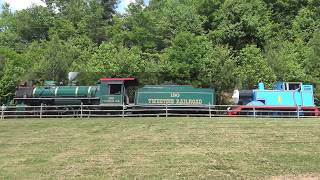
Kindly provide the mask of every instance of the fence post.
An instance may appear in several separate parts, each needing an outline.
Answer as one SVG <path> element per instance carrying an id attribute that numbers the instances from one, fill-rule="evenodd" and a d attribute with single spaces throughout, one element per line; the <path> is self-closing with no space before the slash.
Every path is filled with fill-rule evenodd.
<path id="1" fill-rule="evenodd" d="M 256 114 L 255 107 L 253 107 L 253 112 L 254 118 L 256 118 Z"/>
<path id="2" fill-rule="evenodd" d="M 168 116 L 168 107 L 166 102 L 166 119 Z"/>
<path id="3" fill-rule="evenodd" d="M 40 120 L 42 117 L 43 105 L 43 103 L 41 103 L 40 110 Z"/>
<path id="4" fill-rule="evenodd" d="M 125 107 L 123 103 L 122 110 L 122 118 L 124 118 L 124 111 Z"/>
<path id="5" fill-rule="evenodd" d="M 83 118 L 83 102 L 81 102 L 81 107 L 80 118 Z"/>
<path id="6" fill-rule="evenodd" d="M 5 106 L 3 104 L 1 107 L 1 119 L 4 119 L 4 114 Z"/>
<path id="7" fill-rule="evenodd" d="M 211 104 L 209 102 L 209 117 L 211 118 L 212 117 L 211 108 Z"/>

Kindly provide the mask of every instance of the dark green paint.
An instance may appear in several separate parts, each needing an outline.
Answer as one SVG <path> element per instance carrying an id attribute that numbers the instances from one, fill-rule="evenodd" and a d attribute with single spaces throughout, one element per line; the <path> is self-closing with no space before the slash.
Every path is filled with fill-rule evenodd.
<path id="1" fill-rule="evenodd" d="M 205 88 L 195 88 L 191 86 L 187 86 L 169 85 L 164 86 L 158 85 L 160 86 L 146 86 L 137 90 L 135 102 L 138 105 L 186 105 L 190 106 L 209 105 L 215 105 L 216 102 L 215 97 L 215 92 L 213 89 Z"/>

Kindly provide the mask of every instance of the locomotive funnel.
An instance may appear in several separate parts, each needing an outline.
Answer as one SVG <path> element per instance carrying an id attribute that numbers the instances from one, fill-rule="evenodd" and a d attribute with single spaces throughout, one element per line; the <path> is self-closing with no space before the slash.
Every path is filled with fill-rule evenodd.
<path id="1" fill-rule="evenodd" d="M 76 79 L 77 77 L 80 73 L 78 72 L 69 72 L 68 74 L 68 78 L 69 82 L 70 82 Z"/>

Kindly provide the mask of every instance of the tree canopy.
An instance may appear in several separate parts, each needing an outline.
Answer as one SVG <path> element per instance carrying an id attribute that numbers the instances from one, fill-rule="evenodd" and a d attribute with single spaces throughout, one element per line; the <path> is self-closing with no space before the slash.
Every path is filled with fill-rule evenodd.
<path id="1" fill-rule="evenodd" d="M 21 81 L 32 80 L 39 82 L 43 80 L 52 80 L 61 81 L 65 80 L 69 71 L 76 71 L 113 77 L 133 76 L 140 78 L 141 83 L 163 83 L 190 84 L 200 87 L 213 87 L 220 91 L 229 91 L 236 87 L 245 87 L 252 88 L 260 79 L 270 85 L 276 80 L 291 81 L 301 81 L 320 85 L 320 3 L 316 0 L 166 0 L 151 0 L 147 6 L 142 0 L 130 4 L 124 13 L 120 13 L 115 10 L 118 0 L 44 0 L 46 6 L 35 6 L 19 11 L 11 11 L 9 4 L 4 4 L 0 16 L 0 101 L 4 101 L 11 96 L 15 88 Z M 95 83 L 94 76 L 87 76 L 85 83 Z"/>

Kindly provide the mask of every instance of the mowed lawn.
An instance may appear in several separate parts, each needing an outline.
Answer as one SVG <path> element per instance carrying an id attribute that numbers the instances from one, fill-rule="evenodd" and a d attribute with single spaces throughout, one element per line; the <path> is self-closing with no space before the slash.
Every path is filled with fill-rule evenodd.
<path id="1" fill-rule="evenodd" d="M 182 178 L 193 179 L 232 179 L 239 178 L 244 179 L 251 178 L 255 179 L 281 177 L 320 177 L 320 119 L 275 119 L 219 118 L 140 118 L 85 119 L 38 119 L 0 120 L 0 179 L 178 179 Z"/>

